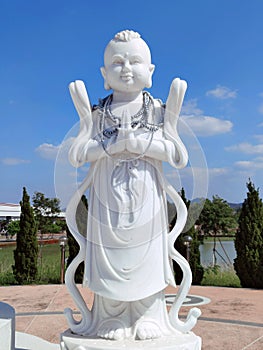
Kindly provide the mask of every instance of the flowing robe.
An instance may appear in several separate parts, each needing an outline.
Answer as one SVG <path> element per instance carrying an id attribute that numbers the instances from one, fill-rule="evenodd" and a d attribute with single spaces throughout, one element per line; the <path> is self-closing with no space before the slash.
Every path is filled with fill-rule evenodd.
<path id="1" fill-rule="evenodd" d="M 161 161 L 145 156 L 137 160 L 135 154 L 125 154 L 128 161 L 120 162 L 112 157 L 105 156 L 95 162 L 92 167 L 93 174 L 89 196 L 89 217 L 88 222 L 84 282 L 95 294 L 111 299 L 122 301 L 131 301 L 143 299 L 162 290 L 169 284 L 174 285 L 174 278 L 169 259 L 167 242 L 168 234 L 167 208 L 166 197 L 162 184 L 162 172 Z M 136 137 L 146 138 L 150 143 L 149 130 L 141 128 L 136 131 Z M 153 139 L 165 143 L 162 130 L 154 133 Z"/>

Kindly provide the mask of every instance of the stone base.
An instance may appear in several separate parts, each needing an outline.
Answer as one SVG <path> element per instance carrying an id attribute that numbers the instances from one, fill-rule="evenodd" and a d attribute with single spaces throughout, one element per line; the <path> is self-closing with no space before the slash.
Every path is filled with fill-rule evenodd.
<path id="1" fill-rule="evenodd" d="M 16 345 L 15 350 L 60 350 L 60 345 L 51 343 L 33 335 L 28 334 L 20 332 L 16 332 L 15 334 L 16 342 L 15 340 Z M 0 342 L 0 349 L 10 349 L 8 348 L 2 348 Z"/>
<path id="2" fill-rule="evenodd" d="M 6 303 L 0 302 L 0 343 L 1 349 L 14 350 L 15 346 L 15 311 L 13 307 Z"/>
<path id="3" fill-rule="evenodd" d="M 164 350 L 201 350 L 201 338 L 190 332 L 186 334 L 181 334 L 174 336 L 169 336 L 151 340 L 124 340 L 120 341 L 108 340 L 92 337 L 94 338 L 88 337 L 80 336 L 72 334 L 70 330 L 66 330 L 61 336 L 61 350 L 129 350 L 145 349 Z"/>

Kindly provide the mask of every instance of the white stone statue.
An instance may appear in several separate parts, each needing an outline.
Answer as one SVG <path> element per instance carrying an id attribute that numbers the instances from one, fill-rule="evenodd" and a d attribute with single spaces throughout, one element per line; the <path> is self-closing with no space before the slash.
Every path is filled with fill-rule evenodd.
<path id="1" fill-rule="evenodd" d="M 172 82 L 166 106 L 159 99 L 155 99 L 143 88 L 151 88 L 154 69 L 149 48 L 138 33 L 126 30 L 117 34 L 106 47 L 104 57 L 104 65 L 101 69 L 106 90 L 112 89 L 112 93 L 92 108 L 83 81 L 75 81 L 70 84 L 70 92 L 80 118 L 80 130 L 71 147 L 68 158 L 74 167 L 79 167 L 89 161 L 90 167 L 87 177 L 69 203 L 67 210 L 67 222 L 70 230 L 80 245 L 80 252 L 66 272 L 66 284 L 82 314 L 82 321 L 76 321 L 70 309 L 65 310 L 71 331 L 76 334 L 88 337 L 98 337 L 109 340 L 147 340 L 190 332 L 201 312 L 195 308 L 191 310 L 185 323 L 178 319 L 178 312 L 189 290 L 192 278 L 189 264 L 174 248 L 174 242 L 185 226 L 187 210 L 181 198 L 165 178 L 162 171 L 162 162 L 167 162 L 176 168 L 183 168 L 188 162 L 187 152 L 177 133 L 177 122 L 187 86 L 186 82 L 177 78 Z M 85 261 L 84 284 L 94 292 L 95 297 L 92 310 L 88 309 L 74 282 L 74 272 L 81 261 Z M 171 259 L 175 260 L 182 268 L 184 277 L 173 305 L 168 314 L 166 306 L 164 291 L 168 285 L 176 286 L 172 269 Z M 89 188 L 89 204 L 87 237 L 83 237 L 78 231 L 75 218 L 77 206 L 82 195 Z M 174 202 L 177 210 L 177 223 L 170 233 L 167 217 L 166 192 Z"/>

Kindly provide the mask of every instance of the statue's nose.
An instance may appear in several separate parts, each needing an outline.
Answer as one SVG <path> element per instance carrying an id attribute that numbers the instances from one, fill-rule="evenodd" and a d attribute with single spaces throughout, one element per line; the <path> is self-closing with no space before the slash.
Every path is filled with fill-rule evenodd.
<path id="1" fill-rule="evenodd" d="M 125 60 L 123 64 L 123 66 L 122 70 L 125 72 L 130 71 L 131 70 L 131 66 L 129 60 Z"/>

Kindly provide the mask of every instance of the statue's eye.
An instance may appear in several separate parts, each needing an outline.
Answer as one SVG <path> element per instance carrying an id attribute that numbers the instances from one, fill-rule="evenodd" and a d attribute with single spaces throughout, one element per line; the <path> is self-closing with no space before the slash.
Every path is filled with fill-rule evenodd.
<path id="1" fill-rule="evenodd" d="M 131 64 L 140 64 L 141 63 L 141 59 L 139 58 L 134 58 L 131 60 Z"/>
<path id="2" fill-rule="evenodd" d="M 123 63 L 122 59 L 118 58 L 117 58 L 113 60 L 113 64 L 117 65 L 121 65 Z"/>

